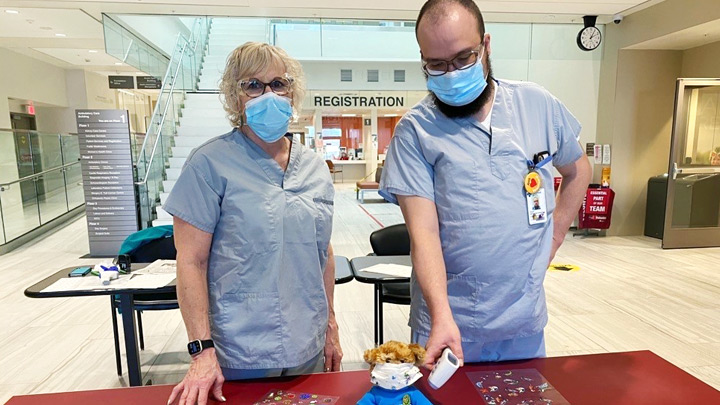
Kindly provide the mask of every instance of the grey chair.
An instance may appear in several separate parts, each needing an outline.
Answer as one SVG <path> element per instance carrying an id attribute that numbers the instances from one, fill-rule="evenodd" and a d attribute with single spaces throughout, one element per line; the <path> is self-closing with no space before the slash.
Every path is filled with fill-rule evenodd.
<path id="1" fill-rule="evenodd" d="M 370 242 L 374 255 L 381 256 L 410 255 L 410 237 L 405 223 L 386 227 L 373 232 L 370 236 Z M 389 283 L 381 285 L 379 297 L 379 304 L 375 309 L 375 345 L 383 344 L 383 303 L 389 303 L 403 305 L 410 305 L 411 302 L 409 281 L 401 283 Z"/>
<path id="2" fill-rule="evenodd" d="M 142 311 L 149 311 L 179 309 L 179 306 L 176 293 L 150 293 L 146 294 L 135 294 L 133 298 L 133 302 L 137 317 L 140 350 L 144 350 L 144 341 L 142 319 Z M 158 260 L 175 260 L 177 253 L 174 244 L 174 237 L 170 236 L 165 238 L 156 239 L 146 244 L 141 246 L 130 254 L 131 263 L 148 263 Z M 111 307 L 117 374 L 122 376 L 122 371 L 119 342 L 119 336 L 117 320 L 117 312 L 119 311 L 120 301 L 118 296 L 110 295 Z"/>

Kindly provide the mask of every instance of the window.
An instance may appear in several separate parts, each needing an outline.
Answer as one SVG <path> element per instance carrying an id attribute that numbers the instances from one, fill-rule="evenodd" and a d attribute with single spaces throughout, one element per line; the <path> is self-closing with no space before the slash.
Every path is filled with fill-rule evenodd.
<path id="1" fill-rule="evenodd" d="M 367 81 L 370 82 L 379 82 L 379 71 L 377 70 L 368 70 L 367 73 Z"/>
<path id="2" fill-rule="evenodd" d="M 350 69 L 341 69 L 340 72 L 340 81 L 343 82 L 352 82 L 352 70 Z"/>
<path id="3" fill-rule="evenodd" d="M 405 82 L 405 70 L 394 70 L 394 82 Z"/>

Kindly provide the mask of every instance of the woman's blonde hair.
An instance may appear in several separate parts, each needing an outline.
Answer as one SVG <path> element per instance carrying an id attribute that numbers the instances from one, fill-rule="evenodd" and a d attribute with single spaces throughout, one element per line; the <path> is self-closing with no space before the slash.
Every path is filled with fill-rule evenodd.
<path id="1" fill-rule="evenodd" d="M 243 107 L 239 97 L 242 91 L 239 85 L 240 80 L 251 78 L 274 65 L 284 66 L 287 75 L 293 79 L 290 87 L 295 118 L 299 113 L 305 96 L 305 79 L 301 64 L 296 60 L 288 55 L 283 49 L 265 43 L 255 42 L 247 42 L 237 48 L 229 55 L 219 87 L 224 108 L 233 127 L 239 127 L 243 125 Z"/>

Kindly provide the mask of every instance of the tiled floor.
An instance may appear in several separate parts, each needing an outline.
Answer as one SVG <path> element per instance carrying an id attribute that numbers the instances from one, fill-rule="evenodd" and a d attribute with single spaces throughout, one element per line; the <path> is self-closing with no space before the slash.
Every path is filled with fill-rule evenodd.
<path id="1" fill-rule="evenodd" d="M 577 272 L 550 272 L 545 281 L 551 322 L 546 329 L 548 356 L 649 349 L 715 387 L 720 387 L 720 249 L 662 250 L 658 240 L 643 237 L 573 238 L 569 235 L 555 262 L 577 263 L 582 269 Z M 18 394 L 127 386 L 126 377 L 118 378 L 115 371 L 108 297 L 29 299 L 23 295 L 23 289 L 63 267 L 92 262 L 78 258 L 88 252 L 85 217 L 40 240 L 0 257 L 0 343 L 0 403 Z M 174 383 L 180 380 L 188 366 L 189 358 L 185 350 L 186 336 L 179 310 L 143 313 L 146 349 L 141 355 L 145 382 L 151 378 L 153 384 Z M 370 253 L 368 235 L 380 226 L 403 222 L 398 208 L 370 197 L 360 206 L 350 185 L 342 185 L 337 194 L 333 241 L 336 254 L 353 257 Z M 362 352 L 372 346 L 372 286 L 352 282 L 336 287 L 336 306 L 345 356 L 343 364 L 346 369 L 362 367 Z M 409 340 L 408 307 L 388 305 L 385 312 L 385 339 Z"/>

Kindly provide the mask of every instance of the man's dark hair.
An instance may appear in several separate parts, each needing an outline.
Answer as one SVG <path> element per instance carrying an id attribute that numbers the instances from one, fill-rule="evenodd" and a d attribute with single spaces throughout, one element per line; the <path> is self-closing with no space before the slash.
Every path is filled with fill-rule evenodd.
<path id="1" fill-rule="evenodd" d="M 420 23 L 423 18 L 430 18 L 433 22 L 446 15 L 447 6 L 455 4 L 464 8 L 474 16 L 476 20 L 481 38 L 484 38 L 485 30 L 484 20 L 481 12 L 476 4 L 473 0 L 428 0 L 421 9 L 417 18 L 415 28 L 416 38 Z"/>

